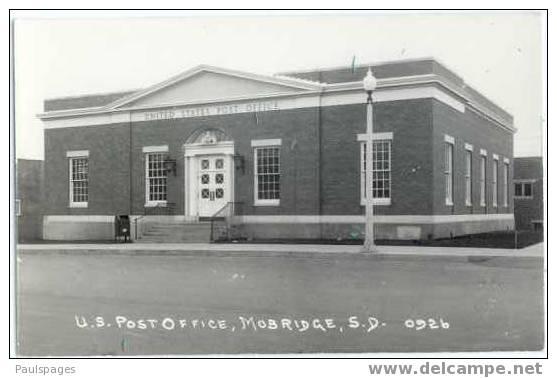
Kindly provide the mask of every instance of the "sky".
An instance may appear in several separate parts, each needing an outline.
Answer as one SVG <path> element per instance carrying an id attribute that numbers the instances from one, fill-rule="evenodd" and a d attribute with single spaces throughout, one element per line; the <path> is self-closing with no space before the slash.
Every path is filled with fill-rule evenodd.
<path id="1" fill-rule="evenodd" d="M 542 152 L 542 137 L 545 133 L 544 112 L 544 57 L 541 16 L 533 12 L 485 12 L 439 13 L 368 12 L 327 14 L 320 13 L 274 14 L 236 12 L 232 14 L 179 12 L 107 13 L 98 12 L 92 13 L 57 13 L 34 14 L 33 19 L 22 12 L 14 21 L 15 119 L 17 158 L 44 159 L 43 124 L 36 116 L 41 111 L 46 98 L 144 88 L 201 64 L 206 64 L 263 74 L 303 69 L 334 67 L 351 64 L 355 55 L 357 64 L 425 57 L 434 57 L 461 76 L 466 82 L 512 114 L 518 131 L 515 135 L 515 156 L 539 156 Z"/>

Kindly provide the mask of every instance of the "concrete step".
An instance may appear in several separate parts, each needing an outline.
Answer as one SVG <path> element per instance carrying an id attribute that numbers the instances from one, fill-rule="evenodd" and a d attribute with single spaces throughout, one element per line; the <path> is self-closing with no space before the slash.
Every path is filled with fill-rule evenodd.
<path id="1" fill-rule="evenodd" d="M 189 235 L 202 234 L 206 234 L 210 233 L 210 229 L 208 230 L 186 230 L 188 231 L 180 230 L 148 230 L 143 233 L 143 235 Z"/>
<path id="2" fill-rule="evenodd" d="M 210 235 L 144 235 L 146 236 L 142 236 L 140 240 L 154 240 L 169 241 L 169 242 L 173 240 L 210 240 Z"/>
<path id="3" fill-rule="evenodd" d="M 155 229 L 152 229 L 148 230 L 143 233 L 144 235 L 151 234 L 172 235 L 176 235 L 185 234 L 189 235 L 196 234 L 205 234 L 210 233 L 210 229 L 204 230 L 175 230 Z"/>
<path id="4" fill-rule="evenodd" d="M 166 242 L 170 243 L 171 242 L 190 241 L 194 242 L 198 242 L 202 241 L 207 242 L 211 241 L 209 236 L 181 237 L 175 237 L 153 236 L 147 236 L 145 237 L 140 238 L 142 239 L 138 239 L 138 241 L 149 241 Z"/>
<path id="5" fill-rule="evenodd" d="M 211 229 L 211 225 L 193 226 L 157 226 L 145 225 L 144 229 L 149 230 L 209 230 Z"/>
<path id="6" fill-rule="evenodd" d="M 166 222 L 156 221 L 145 221 L 144 224 L 147 225 L 174 226 L 174 225 L 179 226 L 188 226 L 205 225 L 209 225 L 212 223 L 209 221 L 198 222 L 190 221 L 170 221 Z"/>
<path id="7" fill-rule="evenodd" d="M 136 243 L 210 243 L 212 239 L 208 238 L 201 239 L 199 238 L 174 239 L 162 238 L 156 238 L 158 239 L 152 238 L 143 238 L 133 241 Z"/>
<path id="8" fill-rule="evenodd" d="M 174 225 L 170 226 L 163 226 L 159 225 L 153 226 L 148 226 L 146 225 L 145 229 L 161 229 L 182 230 L 203 230 L 210 229 L 212 225 L 188 225 L 186 226 L 182 225 L 178 226 Z"/>
<path id="9" fill-rule="evenodd" d="M 177 227 L 171 227 L 156 226 L 152 227 L 144 227 L 145 230 L 161 230 L 182 231 L 201 231 L 210 230 L 212 226 L 206 226 L 208 227 L 202 226 L 191 226 L 183 227 L 185 226 Z"/>
<path id="10" fill-rule="evenodd" d="M 140 239 L 136 242 L 143 243 L 197 243 L 201 242 L 203 243 L 210 242 L 211 228 L 211 222 L 198 222 L 194 223 L 190 222 L 170 222 L 168 223 L 156 222 L 144 224 L 144 232 Z"/>

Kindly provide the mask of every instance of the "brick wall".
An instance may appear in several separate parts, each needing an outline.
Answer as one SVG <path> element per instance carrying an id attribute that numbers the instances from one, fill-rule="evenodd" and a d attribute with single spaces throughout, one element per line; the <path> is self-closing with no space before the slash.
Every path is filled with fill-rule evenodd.
<path id="1" fill-rule="evenodd" d="M 513 192 L 512 187 L 513 167 L 512 163 L 513 149 L 513 134 L 498 127 L 490 121 L 467 108 L 464 114 L 440 102 L 433 100 L 433 161 L 434 167 L 433 178 L 433 214 L 452 214 L 513 213 Z M 454 189 L 453 200 L 454 206 L 446 206 L 445 201 L 444 150 L 445 146 L 444 135 L 449 135 L 455 139 L 454 152 Z M 473 144 L 472 163 L 472 207 L 465 205 L 465 143 Z M 487 153 L 486 200 L 486 207 L 480 207 L 480 149 L 485 149 Z M 498 207 L 492 207 L 492 189 L 493 157 L 494 153 L 499 155 L 498 172 Z M 509 207 L 503 207 L 503 170 L 504 158 L 508 158 L 510 162 L 509 171 Z"/>
<path id="2" fill-rule="evenodd" d="M 393 132 L 391 164 L 391 206 L 375 206 L 376 214 L 430 214 L 432 204 L 430 179 L 432 170 L 431 153 L 432 114 L 431 109 L 432 100 L 428 99 L 403 101 L 383 102 L 374 105 L 374 133 L 383 132 Z M 357 140 L 357 134 L 366 133 L 366 104 L 328 107 L 322 109 L 322 186 L 323 215 L 351 215 L 364 214 L 365 208 L 360 205 L 360 144 Z"/>
<path id="3" fill-rule="evenodd" d="M 175 214 L 184 214 L 184 170 L 183 145 L 190 136 L 199 129 L 218 128 L 228 134 L 235 143 L 235 153 L 242 156 L 245 162 L 245 170 L 235 169 L 235 201 L 244 202 L 244 213 L 249 214 L 317 214 L 319 205 L 318 186 L 319 175 L 318 148 L 318 110 L 314 108 L 260 113 L 251 113 L 209 117 L 133 123 L 132 138 L 132 214 L 143 214 L 145 201 L 145 157 L 142 151 L 144 146 L 169 145 L 169 156 L 177 161 L 176 176 L 170 174 L 168 178 L 168 201 L 175 203 Z M 130 214 L 129 137 L 130 133 L 129 124 L 117 124 L 45 130 L 46 190 L 47 214 L 98 215 Z M 253 206 L 253 192 L 254 188 L 252 139 L 265 139 L 281 138 L 281 201 L 278 207 Z M 89 150 L 89 204 L 87 208 L 69 208 L 69 172 L 66 154 L 70 150 Z"/>
<path id="4" fill-rule="evenodd" d="M 51 215 L 106 215 L 129 214 L 129 124 L 114 124 L 85 127 L 81 127 L 45 130 L 45 213 Z M 70 150 L 89 150 L 89 203 L 87 208 L 69 208 L 69 165 L 66 152 Z"/>
<path id="5" fill-rule="evenodd" d="M 244 160 L 244 173 L 240 168 L 238 163 L 235 172 L 235 201 L 243 203 L 244 214 L 315 214 L 318 206 L 318 198 L 307 193 L 318 193 L 318 170 L 314 169 L 318 165 L 317 144 L 317 109 L 300 109 L 298 110 L 284 110 L 275 112 L 251 113 L 151 122 L 141 122 L 134 125 L 133 151 L 134 157 L 133 169 L 134 185 L 134 213 L 141 213 L 145 202 L 143 146 L 158 145 L 169 145 L 170 156 L 177 160 L 177 177 L 169 177 L 169 185 L 168 201 L 176 203 L 176 214 L 184 214 L 184 171 L 183 146 L 189 136 L 201 129 L 214 128 L 222 130 L 234 141 L 235 154 L 242 156 Z M 281 155 L 281 195 L 280 206 L 254 206 L 253 150 L 250 140 L 257 139 L 273 139 L 282 138 Z"/>
<path id="6" fill-rule="evenodd" d="M 168 201 L 175 204 L 175 214 L 184 215 L 184 169 L 183 146 L 191 135 L 201 129 L 214 128 L 222 130 L 235 142 L 235 153 L 244 158 L 245 170 L 235 169 L 235 201 L 244 202 L 244 215 L 364 215 L 364 208 L 360 203 L 360 144 L 356 136 L 365 132 L 365 104 L 266 112 L 180 119 L 134 123 L 132 129 L 132 186 L 130 191 L 130 131 L 129 124 L 122 124 L 45 130 L 45 141 L 47 214 L 84 214 L 109 215 L 130 213 L 130 194 L 132 198 L 131 214 L 143 214 L 145 210 L 145 166 L 143 146 L 169 145 L 169 156 L 177 161 L 176 174 L 168 177 Z M 491 180 L 492 153 L 500 154 L 499 198 L 502 205 L 503 157 L 512 157 L 512 135 L 492 125 L 483 118 L 468 110 L 463 114 L 432 98 L 378 103 L 374 105 L 374 132 L 393 132 L 391 170 L 391 205 L 375 207 L 377 214 L 396 215 L 459 214 L 484 212 L 479 206 L 479 148 L 485 148 L 488 153 L 487 183 Z M 253 205 L 254 176 L 251 140 L 281 138 L 281 206 L 266 207 Z M 90 162 L 89 207 L 82 209 L 69 209 L 67 150 L 89 150 Z M 455 137 L 455 190 L 453 207 L 444 206 L 444 137 L 445 133 Z M 473 177 L 473 208 L 464 206 L 464 143 L 474 144 Z M 512 212 L 512 189 L 509 198 L 509 208 L 492 208 L 489 185 L 487 195 L 488 212 Z"/>

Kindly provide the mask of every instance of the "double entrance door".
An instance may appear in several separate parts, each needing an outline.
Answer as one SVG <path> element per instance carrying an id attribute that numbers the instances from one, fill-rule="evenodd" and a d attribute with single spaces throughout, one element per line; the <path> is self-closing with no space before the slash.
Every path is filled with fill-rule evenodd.
<path id="1" fill-rule="evenodd" d="M 229 182 L 230 178 L 228 172 L 228 159 L 223 155 L 204 155 L 197 158 L 198 164 L 198 204 L 199 216 L 204 217 L 208 217 L 212 216 L 226 205 L 229 201 L 230 196 L 229 189 L 230 187 Z"/>

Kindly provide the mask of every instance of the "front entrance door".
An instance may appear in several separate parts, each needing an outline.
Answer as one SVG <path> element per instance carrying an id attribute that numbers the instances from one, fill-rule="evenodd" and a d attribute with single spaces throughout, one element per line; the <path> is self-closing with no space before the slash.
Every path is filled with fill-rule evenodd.
<path id="1" fill-rule="evenodd" d="M 229 185 L 228 184 L 227 165 L 224 155 L 207 155 L 198 157 L 198 202 L 199 216 L 204 217 L 211 217 L 226 205 L 230 196 L 228 192 Z"/>

